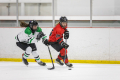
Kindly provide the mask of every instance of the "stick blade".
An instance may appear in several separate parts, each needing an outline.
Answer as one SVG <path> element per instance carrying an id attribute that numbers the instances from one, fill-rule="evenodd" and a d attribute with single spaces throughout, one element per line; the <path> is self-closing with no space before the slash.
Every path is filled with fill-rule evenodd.
<path id="1" fill-rule="evenodd" d="M 48 70 L 52 70 L 56 68 L 53 67 L 52 68 L 48 68 Z"/>

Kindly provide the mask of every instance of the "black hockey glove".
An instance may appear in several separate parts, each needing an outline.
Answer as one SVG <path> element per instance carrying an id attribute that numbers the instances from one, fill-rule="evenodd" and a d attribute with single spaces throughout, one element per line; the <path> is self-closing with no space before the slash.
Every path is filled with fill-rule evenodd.
<path id="1" fill-rule="evenodd" d="M 64 34 L 64 39 L 68 39 L 69 37 L 69 31 L 65 31 Z"/>
<path id="2" fill-rule="evenodd" d="M 64 46 L 62 47 L 66 49 L 70 46 L 68 44 L 63 41 L 59 44 L 61 44 L 61 46 Z"/>
<path id="3" fill-rule="evenodd" d="M 38 32 L 40 33 L 38 34 L 36 39 L 39 40 L 44 36 L 46 35 L 41 31 L 42 32 Z"/>
<path id="4" fill-rule="evenodd" d="M 47 39 L 43 39 L 42 41 L 46 46 L 50 44 L 49 43 Z"/>

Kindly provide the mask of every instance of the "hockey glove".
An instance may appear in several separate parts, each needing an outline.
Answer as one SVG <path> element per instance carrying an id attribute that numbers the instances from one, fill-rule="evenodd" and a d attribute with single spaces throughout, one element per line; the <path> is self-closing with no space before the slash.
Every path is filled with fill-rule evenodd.
<path id="1" fill-rule="evenodd" d="M 61 46 L 64 46 L 62 47 L 66 49 L 70 46 L 68 44 L 63 41 L 61 42 Z"/>
<path id="2" fill-rule="evenodd" d="M 46 46 L 50 44 L 49 43 L 47 39 L 43 39 L 42 41 Z"/>
<path id="3" fill-rule="evenodd" d="M 36 39 L 39 40 L 44 36 L 46 35 L 41 31 L 42 32 L 38 32 L 40 33 L 38 34 Z"/>
<path id="4" fill-rule="evenodd" d="M 69 37 L 69 31 L 65 31 L 64 34 L 64 39 L 68 39 Z"/>

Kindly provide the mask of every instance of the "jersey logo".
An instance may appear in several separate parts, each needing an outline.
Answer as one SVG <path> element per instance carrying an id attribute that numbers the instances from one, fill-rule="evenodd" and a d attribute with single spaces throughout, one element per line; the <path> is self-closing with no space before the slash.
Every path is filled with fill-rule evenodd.
<path id="1" fill-rule="evenodd" d="M 57 33 L 56 38 L 60 37 L 59 33 L 58 35 Z"/>

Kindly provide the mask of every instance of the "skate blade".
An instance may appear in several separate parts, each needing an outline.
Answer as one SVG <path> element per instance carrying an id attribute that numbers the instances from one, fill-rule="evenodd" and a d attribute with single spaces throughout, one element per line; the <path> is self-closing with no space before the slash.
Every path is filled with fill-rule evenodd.
<path id="1" fill-rule="evenodd" d="M 47 64 L 43 65 L 39 63 L 38 64 L 38 65 L 43 66 L 48 66 L 46 65 Z"/>
<path id="2" fill-rule="evenodd" d="M 28 65 L 26 64 L 22 61 L 28 68 L 29 62 Z"/>
<path id="3" fill-rule="evenodd" d="M 71 68 L 75 68 L 73 66 L 69 67 L 68 65 L 67 67 L 73 69 Z"/>
<path id="4" fill-rule="evenodd" d="M 60 64 L 58 65 L 62 66 L 65 64 L 61 65 L 59 62 L 55 61 L 55 63 Z"/>
<path id="5" fill-rule="evenodd" d="M 24 65 L 28 67 L 28 65 L 26 64 Z"/>
<path id="6" fill-rule="evenodd" d="M 28 67 L 29 64 L 27 65 L 28 64 L 24 64 Z"/>
<path id="7" fill-rule="evenodd" d="M 47 66 L 47 65 L 40 65 L 40 66 Z M 39 65 L 39 64 L 38 64 Z"/>

